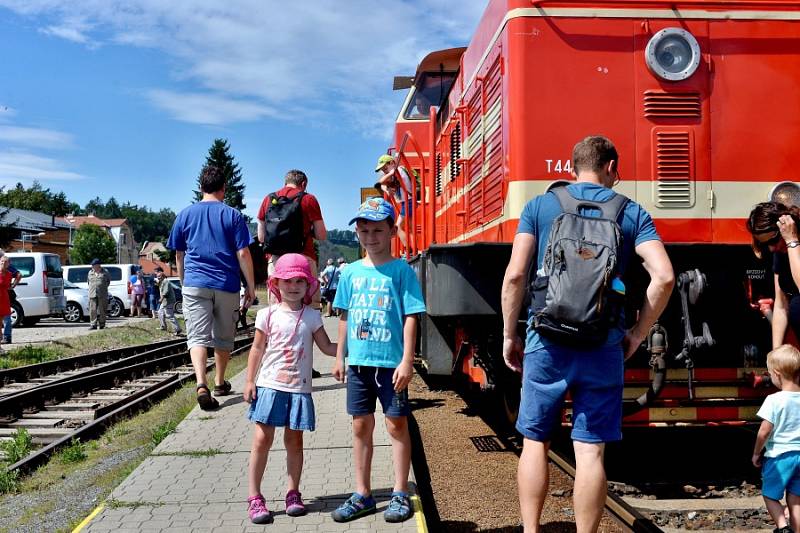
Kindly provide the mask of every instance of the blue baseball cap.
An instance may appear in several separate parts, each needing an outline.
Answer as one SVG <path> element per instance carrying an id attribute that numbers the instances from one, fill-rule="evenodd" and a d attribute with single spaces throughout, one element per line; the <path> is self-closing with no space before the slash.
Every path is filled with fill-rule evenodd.
<path id="1" fill-rule="evenodd" d="M 362 203 L 355 217 L 350 220 L 349 224 L 353 224 L 359 219 L 363 219 L 373 221 L 381 221 L 388 218 L 395 219 L 394 207 L 388 202 L 382 198 L 378 197 L 373 197 L 368 199 L 363 203 Z"/>
<path id="2" fill-rule="evenodd" d="M 100 262 L 99 258 L 95 258 L 91 261 L 91 265 L 97 265 L 101 264 L 101 260 Z"/>

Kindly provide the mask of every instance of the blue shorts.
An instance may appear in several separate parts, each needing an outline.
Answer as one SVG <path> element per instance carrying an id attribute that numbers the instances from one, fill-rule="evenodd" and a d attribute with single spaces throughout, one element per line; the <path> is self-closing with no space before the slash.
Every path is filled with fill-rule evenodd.
<path id="1" fill-rule="evenodd" d="M 399 202 L 400 204 L 399 216 L 406 216 L 406 210 L 408 213 L 408 217 L 410 217 L 413 211 L 413 202 L 410 198 L 406 201 Z"/>
<path id="2" fill-rule="evenodd" d="M 762 469 L 762 492 L 763 496 L 775 500 L 782 500 L 786 491 L 795 495 L 800 496 L 800 451 L 790 451 L 782 454 L 776 457 L 765 457 Z"/>
<path id="3" fill-rule="evenodd" d="M 293 430 L 300 430 L 315 431 L 315 411 L 311 394 L 280 391 L 265 387 L 257 387 L 256 400 L 251 403 L 248 413 L 248 420 L 275 427 L 287 427 Z"/>
<path id="4" fill-rule="evenodd" d="M 373 414 L 376 408 L 376 399 L 380 401 L 385 416 L 392 417 L 403 417 L 410 415 L 410 408 L 407 389 L 396 393 L 392 383 L 392 378 L 395 368 L 386 368 L 363 366 L 348 366 L 347 375 L 347 411 L 349 415 L 354 416 Z"/>
<path id="5" fill-rule="evenodd" d="M 561 423 L 561 412 L 566 394 L 570 393 L 573 406 L 571 438 L 576 441 L 594 443 L 621 440 L 622 400 L 624 377 L 623 353 L 621 347 L 603 347 L 593 351 L 572 349 L 561 346 L 549 345 L 524 355 L 523 366 L 522 393 L 516 428 L 524 437 L 541 442 L 550 441 L 555 430 Z"/>

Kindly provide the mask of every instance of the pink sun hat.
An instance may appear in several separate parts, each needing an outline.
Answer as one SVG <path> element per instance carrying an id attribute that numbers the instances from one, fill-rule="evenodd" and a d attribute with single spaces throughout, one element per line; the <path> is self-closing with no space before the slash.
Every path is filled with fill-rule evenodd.
<path id="1" fill-rule="evenodd" d="M 290 253 L 280 256 L 276 263 L 274 271 L 270 277 L 268 283 L 270 292 L 275 296 L 278 302 L 281 302 L 281 296 L 278 287 L 277 279 L 282 279 L 286 280 L 296 278 L 303 278 L 308 282 L 309 286 L 303 300 L 305 304 L 311 303 L 312 296 L 318 289 L 319 283 L 312 273 L 308 259 L 303 255 L 295 253 Z"/>

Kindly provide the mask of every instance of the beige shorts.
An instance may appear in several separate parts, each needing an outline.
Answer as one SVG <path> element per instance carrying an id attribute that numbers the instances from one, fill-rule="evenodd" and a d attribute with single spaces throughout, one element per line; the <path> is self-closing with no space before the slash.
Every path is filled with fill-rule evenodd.
<path id="1" fill-rule="evenodd" d="M 273 274 L 275 269 L 274 264 L 282 256 L 278 255 L 272 255 L 268 263 L 268 275 L 270 278 Z M 319 289 L 312 296 L 312 301 L 311 306 L 316 309 L 321 309 L 321 293 Z M 317 262 L 310 257 L 303 255 L 308 260 L 312 274 L 316 278 L 318 278 L 318 271 Z M 277 302 L 271 292 L 269 293 L 270 304 L 275 304 Z"/>
<path id="2" fill-rule="evenodd" d="M 239 319 L 239 293 L 229 292 L 213 289 L 190 287 L 184 286 L 183 291 L 183 312 L 186 324 L 188 349 L 194 346 L 210 347 L 225 351 L 232 351 L 234 343 L 236 325 Z"/>

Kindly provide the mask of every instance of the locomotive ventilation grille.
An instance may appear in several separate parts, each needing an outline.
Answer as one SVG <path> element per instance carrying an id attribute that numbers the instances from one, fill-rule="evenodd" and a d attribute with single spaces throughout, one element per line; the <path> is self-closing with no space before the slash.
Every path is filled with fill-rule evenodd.
<path id="1" fill-rule="evenodd" d="M 442 194 L 442 188 L 443 190 L 442 181 L 442 158 L 441 153 L 437 153 L 435 160 L 435 193 L 437 196 Z"/>
<path id="2" fill-rule="evenodd" d="M 457 162 L 461 157 L 461 129 L 460 122 L 456 122 L 455 126 L 450 135 L 450 180 L 454 179 L 459 175 L 461 170 L 460 166 Z"/>
<path id="3" fill-rule="evenodd" d="M 644 109 L 645 117 L 650 118 L 701 118 L 701 99 L 700 94 L 696 92 L 670 93 L 659 91 L 645 91 L 644 96 Z"/>
<path id="4" fill-rule="evenodd" d="M 692 162 L 692 140 L 689 131 L 658 131 L 656 135 L 656 161 L 657 195 L 656 203 L 659 207 L 672 208 L 691 207 L 694 203 L 693 192 L 694 188 Z"/>

